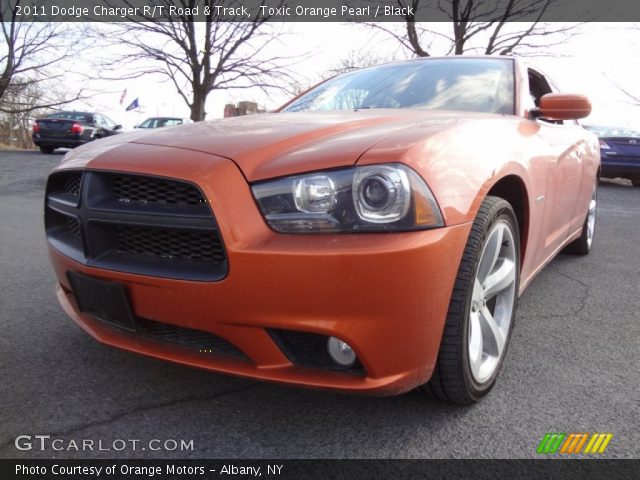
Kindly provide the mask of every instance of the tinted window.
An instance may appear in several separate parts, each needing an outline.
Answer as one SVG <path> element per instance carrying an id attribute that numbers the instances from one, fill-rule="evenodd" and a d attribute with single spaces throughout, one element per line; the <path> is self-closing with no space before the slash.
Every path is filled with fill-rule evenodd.
<path id="1" fill-rule="evenodd" d="M 117 125 L 111 119 L 105 116 L 102 116 L 101 115 L 104 126 L 108 129 L 115 129 L 113 128 Z"/>
<path id="2" fill-rule="evenodd" d="M 73 120 L 82 122 L 87 123 L 94 123 L 93 115 L 88 113 L 82 112 L 58 112 L 47 116 L 47 118 L 55 118 Z"/>
<path id="3" fill-rule="evenodd" d="M 285 112 L 379 108 L 418 108 L 514 114 L 514 94 L 513 63 L 509 59 L 433 59 L 379 66 L 342 75 L 320 85 L 302 96 L 286 108 Z"/>
<path id="4" fill-rule="evenodd" d="M 104 119 L 101 115 L 97 114 L 95 115 L 95 119 L 96 125 L 97 125 L 102 128 L 106 128 L 106 125 Z"/>

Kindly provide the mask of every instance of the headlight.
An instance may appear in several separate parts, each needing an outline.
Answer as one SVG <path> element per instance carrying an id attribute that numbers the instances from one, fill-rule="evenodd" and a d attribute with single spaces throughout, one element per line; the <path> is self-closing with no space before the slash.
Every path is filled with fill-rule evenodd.
<path id="1" fill-rule="evenodd" d="M 306 232 L 345 232 L 404 231 L 440 227 L 444 225 L 441 213 L 432 193 L 419 175 L 411 169 L 401 164 L 385 164 L 314 173 L 255 183 L 252 187 L 253 193 L 267 222 L 274 230 L 285 233 Z"/>

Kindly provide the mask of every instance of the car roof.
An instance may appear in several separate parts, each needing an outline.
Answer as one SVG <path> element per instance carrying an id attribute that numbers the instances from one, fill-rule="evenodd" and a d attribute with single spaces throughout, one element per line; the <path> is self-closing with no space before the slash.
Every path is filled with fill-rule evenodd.
<path id="1" fill-rule="evenodd" d="M 518 60 L 519 57 L 502 55 L 451 55 L 447 56 L 434 56 L 424 57 L 402 60 L 396 60 L 382 63 L 362 68 L 356 68 L 344 73 L 351 73 L 357 71 L 370 69 L 383 66 L 389 66 L 399 64 L 425 62 L 435 60 L 505 60 L 514 62 Z"/>
<path id="2" fill-rule="evenodd" d="M 94 115 L 95 113 L 96 112 L 78 111 L 74 111 L 76 110 L 70 111 L 65 110 L 63 111 L 59 111 L 50 113 L 49 115 L 64 114 L 77 114 L 90 115 Z"/>
<path id="3" fill-rule="evenodd" d="M 182 120 L 185 118 L 179 117 L 149 117 L 145 120 L 152 120 L 156 119 L 167 120 Z"/>

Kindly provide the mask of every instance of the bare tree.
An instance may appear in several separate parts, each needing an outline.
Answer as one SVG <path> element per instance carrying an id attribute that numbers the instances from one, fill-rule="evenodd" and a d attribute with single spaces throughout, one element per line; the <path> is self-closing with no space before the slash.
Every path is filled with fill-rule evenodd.
<path id="1" fill-rule="evenodd" d="M 427 57 L 433 55 L 432 46 L 437 40 L 444 41 L 447 49 L 437 53 L 447 55 L 454 54 L 458 55 L 470 52 L 488 55 L 496 54 L 505 55 L 516 53 L 522 54 L 534 50 L 539 54 L 542 47 L 547 48 L 565 41 L 577 32 L 580 24 L 562 24 L 540 21 L 561 0 L 438 0 L 436 7 L 440 15 L 444 15 L 451 20 L 451 34 L 442 33 L 416 21 L 420 14 L 431 7 L 433 3 L 426 0 L 396 0 L 398 6 L 406 9 L 407 13 L 403 31 L 396 30 L 383 23 L 368 24 L 390 35 L 417 57 Z"/>
<path id="2" fill-rule="evenodd" d="M 617 81 L 612 79 L 608 75 L 604 74 L 605 78 L 607 78 L 616 88 L 619 91 L 633 104 L 640 106 L 640 91 L 636 92 L 632 92 L 629 88 L 623 86 Z"/>
<path id="3" fill-rule="evenodd" d="M 607 74 L 603 72 L 604 77 L 608 79 L 631 103 L 637 105 L 635 106 L 640 106 L 640 89 L 637 88 L 633 91 L 627 87 L 620 84 L 619 79 L 614 80 Z M 629 38 L 635 38 L 636 42 L 630 46 L 632 49 L 638 47 L 638 40 L 640 37 L 640 27 L 637 26 L 627 29 L 630 35 Z M 636 84 L 635 79 L 632 77 L 627 80 L 632 80 L 634 84 Z"/>
<path id="4" fill-rule="evenodd" d="M 34 119 L 32 107 L 37 106 L 40 96 L 39 88 L 38 84 L 24 84 L 14 81 L 5 92 L 3 98 L 3 105 L 7 111 L 0 111 L 0 136 L 6 144 L 12 147 L 25 148 L 32 148 L 33 144 L 30 137 L 30 128 Z"/>
<path id="5" fill-rule="evenodd" d="M 190 108 L 192 121 L 204 120 L 206 116 L 205 106 L 208 95 L 214 90 L 239 89 L 258 87 L 266 91 L 270 89 L 284 89 L 291 78 L 286 67 L 294 59 L 270 53 L 272 45 L 279 40 L 274 25 L 267 23 L 268 17 L 260 16 L 250 19 L 234 17 L 237 21 L 222 21 L 221 11 L 214 6 L 239 7 L 240 3 L 234 0 L 221 2 L 217 0 L 157 0 L 155 4 L 164 6 L 164 19 L 143 17 L 143 22 L 128 22 L 115 25 L 110 33 L 106 34 L 107 42 L 119 46 L 124 53 L 102 64 L 106 72 L 118 70 L 117 79 L 135 78 L 150 74 L 160 75 L 173 84 L 179 95 Z M 179 16 L 168 14 L 170 5 L 178 5 L 185 13 Z M 196 5 L 200 6 L 200 20 L 204 17 L 204 21 L 198 21 L 191 12 Z M 208 7 L 209 14 L 205 16 L 203 7 Z M 123 72 L 128 67 L 130 72 Z"/>
<path id="6" fill-rule="evenodd" d="M 0 45 L 0 111 L 7 113 L 18 113 L 59 106 L 81 98 L 82 90 L 73 93 L 67 92 L 63 95 L 50 95 L 44 85 L 54 83 L 64 75 L 63 65 L 74 56 L 78 47 L 77 40 L 68 24 L 59 23 L 21 22 L 17 15 L 17 9 L 23 4 L 22 0 L 4 0 L 0 8 L 0 24 L 2 29 Z M 38 101 L 19 104 L 9 99 L 21 98 L 26 87 L 40 84 Z"/>
<path id="7" fill-rule="evenodd" d="M 328 70 L 324 78 L 326 78 L 351 71 L 390 62 L 399 59 L 393 56 L 382 56 L 376 53 L 358 50 L 352 50 L 346 56 L 342 58 Z"/>
<path id="8" fill-rule="evenodd" d="M 640 93 L 632 93 L 626 89 L 616 84 L 616 87 L 630 100 L 635 104 L 640 105 Z"/>

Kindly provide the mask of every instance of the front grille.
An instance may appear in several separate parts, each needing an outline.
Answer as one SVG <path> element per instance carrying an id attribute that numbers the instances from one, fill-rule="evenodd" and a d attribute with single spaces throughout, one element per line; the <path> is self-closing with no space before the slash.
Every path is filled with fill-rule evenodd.
<path id="1" fill-rule="evenodd" d="M 78 196 L 80 191 L 81 174 L 75 174 L 73 175 L 69 175 L 65 178 L 63 187 L 65 192 L 69 194 L 74 196 Z"/>
<path id="2" fill-rule="evenodd" d="M 79 199 L 82 175 L 81 172 L 72 171 L 54 175 L 49 179 L 47 187 L 48 196 L 52 197 L 65 203 L 77 205 Z"/>
<path id="3" fill-rule="evenodd" d="M 74 216 L 67 215 L 53 209 L 47 208 L 47 212 L 45 216 L 45 226 L 47 233 L 47 237 L 57 245 L 63 245 L 68 251 L 78 252 L 82 250 L 81 233 L 81 228 L 79 220 Z"/>
<path id="4" fill-rule="evenodd" d="M 148 275 L 191 280 L 216 281 L 225 277 L 228 269 L 226 254 L 213 214 L 200 189 L 193 184 L 173 179 L 121 173 L 86 171 L 71 171 L 52 174 L 48 180 L 46 197 L 45 222 L 48 241 L 63 253 L 88 266 Z"/>
<path id="5" fill-rule="evenodd" d="M 181 327 L 142 318 L 137 318 L 138 333 L 142 334 L 155 340 L 172 343 L 196 350 L 202 353 L 207 353 L 218 354 L 233 357 L 244 360 L 249 360 L 245 354 L 232 344 L 223 338 L 208 332 Z"/>
<path id="6" fill-rule="evenodd" d="M 160 179 L 128 175 L 114 175 L 112 179 L 112 191 L 115 198 L 118 202 L 169 205 L 197 206 L 206 203 L 204 198 L 200 191 L 193 185 Z"/>
<path id="7" fill-rule="evenodd" d="M 224 260 L 224 250 L 216 232 L 182 231 L 170 229 L 133 227 L 129 226 L 118 226 L 116 230 L 116 248 L 117 252 L 158 257 L 168 259 L 172 258 L 208 262 L 219 262 Z"/>
<path id="8" fill-rule="evenodd" d="M 78 220 L 76 218 L 72 217 L 66 217 L 65 219 L 65 223 L 66 229 L 70 235 L 74 237 L 79 239 L 81 234 L 80 229 L 80 224 Z"/>

